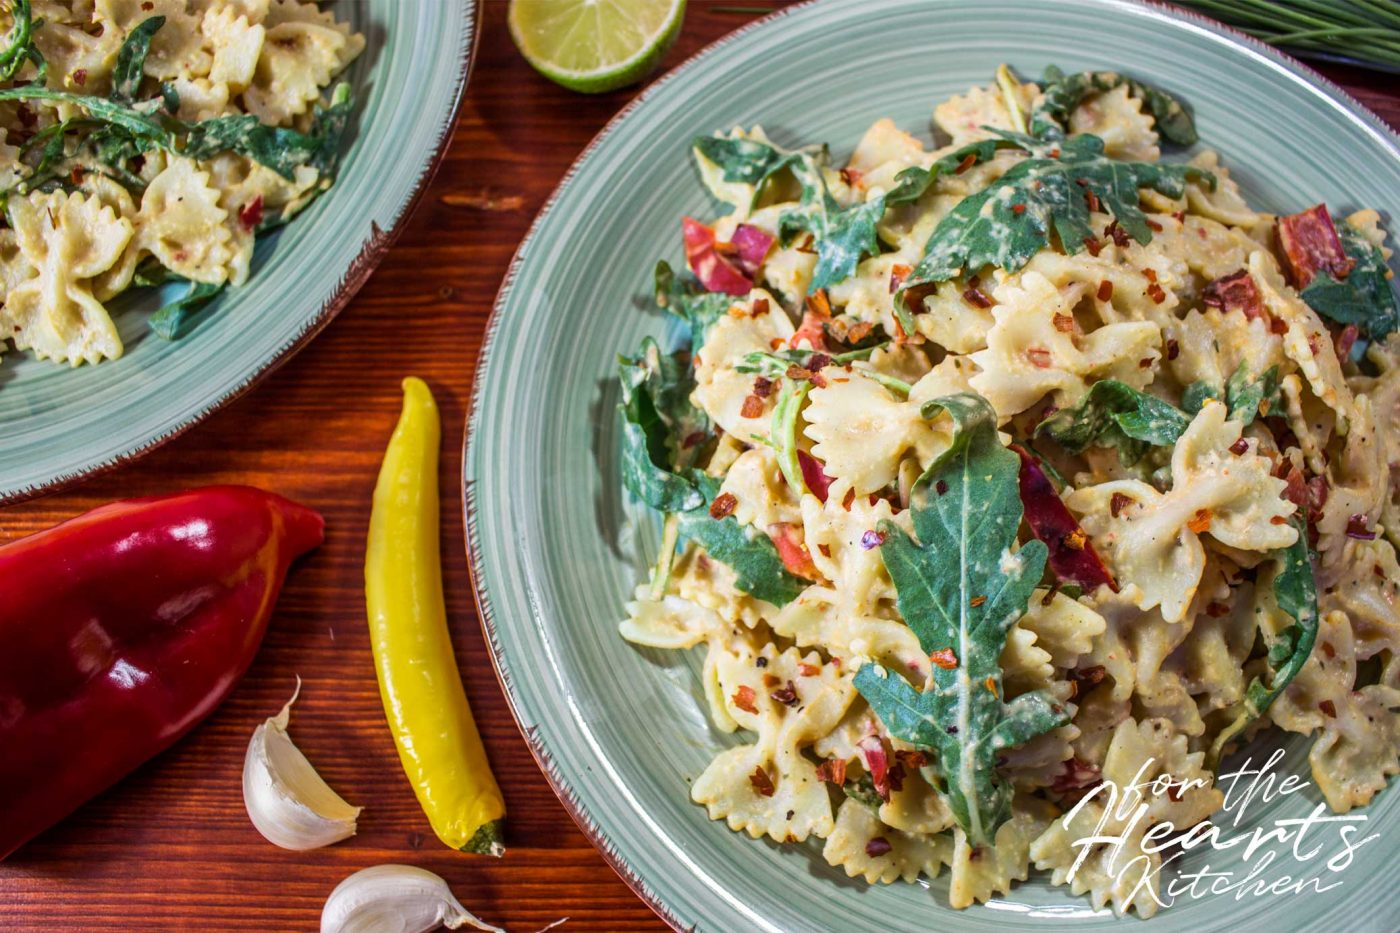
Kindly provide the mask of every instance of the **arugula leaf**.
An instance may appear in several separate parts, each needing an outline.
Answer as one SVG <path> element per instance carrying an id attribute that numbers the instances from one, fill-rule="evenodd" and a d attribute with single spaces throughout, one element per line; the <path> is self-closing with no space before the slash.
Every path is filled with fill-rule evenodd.
<path id="1" fill-rule="evenodd" d="M 758 200 L 766 183 L 784 170 L 788 170 L 801 187 L 803 201 L 816 197 L 820 190 L 820 164 L 825 160 L 825 147 L 784 152 L 769 144 L 750 139 L 701 136 L 693 140 L 692 146 L 701 156 L 720 167 L 725 181 L 755 186 L 754 201 Z"/>
<path id="2" fill-rule="evenodd" d="M 0 53 L 0 81 L 9 81 L 27 61 L 34 63 L 38 72 L 33 83 L 43 86 L 46 77 L 47 64 L 42 54 L 33 43 L 33 31 L 43 22 L 36 23 L 32 20 L 31 0 L 11 0 L 12 27 L 7 36 L 8 43 Z"/>
<path id="3" fill-rule="evenodd" d="M 886 206 L 916 202 L 941 175 L 958 173 L 970 156 L 970 165 L 989 161 L 998 150 L 1016 144 L 1004 139 L 988 139 L 965 145 L 932 163 L 928 169 L 916 166 L 904 169 L 895 176 L 896 186 L 884 195 Z"/>
<path id="4" fill-rule="evenodd" d="M 686 474 L 704 496 L 703 506 L 679 514 L 679 531 L 681 539 L 690 539 L 702 546 L 710 557 L 727 565 L 736 573 L 736 585 L 744 592 L 780 607 L 795 599 L 810 583 L 786 571 L 775 545 L 766 534 L 750 526 L 741 525 L 732 515 L 717 520 L 710 515 L 709 507 L 718 493 L 722 483 L 721 479 L 693 469 Z"/>
<path id="5" fill-rule="evenodd" d="M 1295 621 L 1268 647 L 1268 670 L 1264 676 L 1255 676 L 1248 685 L 1235 719 L 1221 731 L 1209 750 L 1209 763 L 1213 767 L 1217 764 L 1225 746 L 1251 722 L 1261 716 L 1301 670 L 1310 656 L 1316 640 L 1319 618 L 1316 583 L 1309 550 L 1306 509 L 1300 507 L 1289 520 L 1298 533 L 1297 541 L 1291 546 L 1276 553 L 1280 567 L 1273 581 L 1274 597 L 1279 607 Z"/>
<path id="6" fill-rule="evenodd" d="M 1066 75 L 1057 67 L 1049 66 L 1040 81 L 1043 91 L 1041 101 L 1031 113 L 1029 129 L 1033 135 L 1043 138 L 1062 137 L 1072 111 L 1089 95 L 1113 90 L 1126 84 L 1131 96 L 1142 99 L 1152 116 L 1158 132 L 1169 142 L 1184 146 L 1196 143 L 1198 138 L 1192 118 L 1179 101 L 1166 92 L 1113 71 L 1090 71 Z"/>
<path id="7" fill-rule="evenodd" d="M 1167 402 L 1145 393 L 1117 380 L 1105 379 L 1093 384 L 1084 400 L 1078 406 L 1061 410 L 1044 420 L 1036 429 L 1035 436 L 1049 436 L 1071 453 L 1079 453 L 1091 445 L 1116 447 L 1123 462 L 1130 465 L 1143 457 L 1148 446 L 1173 446 L 1191 422 L 1187 415 Z"/>
<path id="8" fill-rule="evenodd" d="M 806 231 L 813 235 L 818 258 L 812 274 L 809 292 L 827 288 L 852 276 L 863 257 L 876 254 L 880 250 L 876 227 L 884 216 L 885 198 L 881 196 L 844 208 L 832 197 L 824 185 L 820 198 L 804 207 L 784 212 L 779 219 L 780 239 L 789 244 L 798 231 Z"/>
<path id="9" fill-rule="evenodd" d="M 1382 340 L 1400 327 L 1400 314 L 1395 293 L 1387 277 L 1387 268 L 1383 252 L 1347 223 L 1335 224 L 1345 254 L 1356 263 L 1345 279 L 1340 282 L 1327 272 L 1320 273 L 1301 292 L 1302 299 L 1319 314 L 1341 324 L 1355 324 L 1362 336 L 1374 341 Z"/>
<path id="10" fill-rule="evenodd" d="M 1201 411 L 1208 400 L 1221 397 L 1221 389 L 1205 380 L 1198 380 L 1186 386 L 1182 396 L 1182 410 L 1193 417 Z"/>
<path id="11" fill-rule="evenodd" d="M 703 503 L 703 496 L 691 481 L 675 471 L 687 439 L 706 428 L 703 415 L 690 406 L 688 396 L 693 383 L 688 369 L 672 356 L 662 352 L 654 340 L 648 336 L 643 342 L 639 355 L 635 359 L 619 355 L 618 364 L 623 400 L 619 407 L 623 420 L 622 470 L 624 486 L 641 501 L 662 512 L 683 511 L 696 508 Z"/>
<path id="12" fill-rule="evenodd" d="M 1247 426 L 1267 411 L 1276 410 L 1281 401 L 1280 397 L 1277 364 L 1255 377 L 1251 376 L 1246 364 L 1243 360 L 1227 381 L 1224 396 L 1230 419 L 1242 422 L 1242 426 Z"/>
<path id="13" fill-rule="evenodd" d="M 1013 553 L 1022 513 L 1018 482 L 1020 459 L 1000 443 L 994 409 L 981 397 L 967 392 L 935 400 L 958 426 L 951 446 L 930 465 L 911 491 L 911 510 L 917 542 L 890 520 L 880 522 L 882 558 L 896 588 L 899 610 L 927 653 L 952 651 L 954 666 L 933 665 L 930 683 L 919 693 L 899 674 L 871 662 L 860 667 L 853 682 L 894 737 L 936 751 L 944 783 L 943 795 L 974 846 L 989 844 L 1010 813 L 1012 787 L 996 770 L 999 753 L 1069 721 L 1067 711 L 1044 692 L 1033 692 L 1003 703 L 999 661 L 1009 630 L 1023 614 L 1046 565 L 1047 549 L 1041 541 L 1031 541 Z"/>
<path id="14" fill-rule="evenodd" d="M 1035 155 L 1014 165 L 996 184 L 967 197 L 939 222 L 925 247 L 924 256 L 900 289 L 896 303 L 906 307 L 908 290 L 943 281 L 991 265 L 1015 272 L 1051 242 L 1052 232 L 1066 252 L 1076 253 L 1097 236 L 1091 226 L 1087 196 L 1091 193 L 1129 235 L 1140 243 L 1149 243 L 1153 234 L 1139 205 L 1139 188 L 1150 188 L 1170 197 L 1182 197 L 1187 180 L 1202 180 L 1214 186 L 1214 176 L 1193 166 L 1181 164 L 1116 161 L 1103 156 L 1103 140 L 1089 134 L 1068 138 L 1058 145 L 1059 157 L 1043 158 Z"/>
<path id="15" fill-rule="evenodd" d="M 686 272 L 678 278 L 668 263 L 661 259 L 654 269 L 654 293 L 657 306 L 671 313 L 686 323 L 690 332 L 692 348 L 697 348 L 703 345 L 708 328 L 723 315 L 734 302 L 734 297 L 726 294 L 708 292 Z"/>
<path id="16" fill-rule="evenodd" d="M 149 327 L 162 339 L 173 341 L 181 336 L 181 329 L 188 317 L 223 291 L 227 285 L 195 282 L 190 282 L 190 287 L 185 294 L 166 304 L 153 313 L 148 320 Z"/>
<path id="17" fill-rule="evenodd" d="M 129 105 L 136 100 L 140 85 L 144 77 L 144 68 L 153 36 L 166 22 L 165 17 L 157 15 L 146 19 L 132 29 L 120 47 L 112 74 L 112 90 L 108 97 L 117 103 Z"/>

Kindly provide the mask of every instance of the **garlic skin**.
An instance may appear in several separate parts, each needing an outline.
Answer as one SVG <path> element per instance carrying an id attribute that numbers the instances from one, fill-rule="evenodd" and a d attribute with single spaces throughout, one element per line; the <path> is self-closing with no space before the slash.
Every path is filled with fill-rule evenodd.
<path id="1" fill-rule="evenodd" d="M 442 927 L 457 929 L 465 925 L 490 933 L 506 933 L 502 929 L 482 922 L 459 903 L 444 880 L 436 874 L 413 866 L 386 864 L 363 869 L 344 879 L 332 892 L 323 908 L 320 927 L 321 933 L 422 933 Z"/>
<path id="2" fill-rule="evenodd" d="M 299 678 L 296 691 L 277 716 L 268 719 L 254 731 L 246 752 L 242 779 L 245 807 L 256 829 L 271 843 L 287 849 L 302 851 L 329 845 L 355 834 L 357 817 L 363 808 L 351 806 L 328 786 L 301 751 L 293 744 L 287 732 L 291 707 L 299 695 L 301 684 Z"/>

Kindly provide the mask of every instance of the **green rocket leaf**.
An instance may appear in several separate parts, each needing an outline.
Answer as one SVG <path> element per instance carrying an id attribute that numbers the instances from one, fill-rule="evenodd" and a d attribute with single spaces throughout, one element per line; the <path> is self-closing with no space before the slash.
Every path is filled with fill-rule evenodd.
<path id="1" fill-rule="evenodd" d="M 622 469 L 624 486 L 638 499 L 663 512 L 683 511 L 699 507 L 705 498 L 692 482 L 677 472 L 677 465 L 687 445 L 694 446 L 696 433 L 703 434 L 707 426 L 703 415 L 690 405 L 688 396 L 693 384 L 689 369 L 672 356 L 662 352 L 654 340 L 647 337 L 637 358 L 619 357 L 618 364 L 623 400 L 619 407 L 623 417 Z"/>
<path id="2" fill-rule="evenodd" d="M 1039 540 L 1014 549 L 1022 516 L 1018 479 L 1020 460 L 998 440 L 996 413 L 980 395 L 962 394 L 936 399 L 936 407 L 948 413 L 958 427 L 952 445 L 929 466 L 910 492 L 915 539 L 890 520 L 881 523 L 881 555 L 895 585 L 899 610 L 926 652 L 939 653 L 943 661 L 932 668 L 931 682 L 918 692 L 899 674 L 869 663 L 858 670 L 854 683 L 893 737 L 935 751 L 948 805 L 974 845 L 987 845 L 1010 814 L 1012 787 L 996 770 L 1000 752 L 1065 723 L 1069 714 L 1052 698 L 1037 691 L 1003 702 L 999 659 L 1009 631 L 1022 616 L 1045 567 L 1047 550 Z"/>
<path id="3" fill-rule="evenodd" d="M 730 567 L 736 573 L 736 585 L 744 592 L 780 607 L 796 598 L 810 583 L 787 571 L 772 540 L 762 531 L 739 523 L 732 515 L 717 519 L 711 516 L 708 509 L 721 488 L 721 480 L 698 471 L 690 471 L 688 476 L 704 497 L 703 506 L 680 514 L 679 534 L 682 539 L 690 539 L 702 546 L 710 557 Z"/>
<path id="4" fill-rule="evenodd" d="M 1049 436 L 1071 453 L 1079 453 L 1091 445 L 1117 447 L 1124 463 L 1132 464 L 1141 458 L 1149 446 L 1169 447 L 1175 444 L 1190 423 L 1188 416 L 1170 404 L 1116 380 L 1106 379 L 1094 384 L 1080 405 L 1057 412 L 1037 426 L 1036 436 Z"/>
<path id="5" fill-rule="evenodd" d="M 1142 99 L 1153 117 L 1156 128 L 1162 137 L 1175 144 L 1185 146 L 1197 142 L 1197 133 L 1191 116 L 1177 99 L 1165 92 L 1116 72 L 1106 71 L 1089 71 L 1067 75 L 1052 65 L 1047 68 L 1040 82 L 1043 92 L 1040 102 L 1030 115 L 1030 133 L 1041 138 L 1063 137 L 1071 113 L 1086 97 L 1127 85 L 1131 96 Z"/>
<path id="6" fill-rule="evenodd" d="M 1382 340 L 1400 327 L 1400 312 L 1395 293 L 1387 276 L 1387 267 L 1382 251 L 1348 224 L 1344 222 L 1335 224 L 1345 254 L 1356 262 L 1344 280 L 1339 281 L 1326 272 L 1320 273 L 1301 292 L 1302 299 L 1321 315 L 1339 323 L 1356 325 L 1361 335 L 1373 341 Z"/>

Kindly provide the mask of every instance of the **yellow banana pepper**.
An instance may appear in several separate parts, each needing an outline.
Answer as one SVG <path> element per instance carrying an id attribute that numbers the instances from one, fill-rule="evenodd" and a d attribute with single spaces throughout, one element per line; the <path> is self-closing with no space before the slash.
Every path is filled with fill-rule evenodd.
<path id="1" fill-rule="evenodd" d="M 404 401 L 400 419 L 386 451 L 375 490 L 367 544 L 365 574 L 368 618 L 382 701 L 405 772 L 436 834 L 449 847 L 479 854 L 503 855 L 504 801 L 488 761 L 462 685 L 447 627 L 440 565 L 438 467 L 440 428 L 437 406 L 427 385 L 415 377 L 403 381 Z"/>

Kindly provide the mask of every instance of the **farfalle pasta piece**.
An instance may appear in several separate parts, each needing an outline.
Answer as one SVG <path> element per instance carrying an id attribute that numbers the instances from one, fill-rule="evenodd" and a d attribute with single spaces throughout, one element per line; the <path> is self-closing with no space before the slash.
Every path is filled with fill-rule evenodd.
<path id="1" fill-rule="evenodd" d="M 822 373 L 826 385 L 811 389 L 804 415 L 807 423 L 803 432 L 813 443 L 812 453 L 825 464 L 827 474 L 848 482 L 858 496 L 877 491 L 895 482 L 899 461 L 912 451 L 924 464 L 946 447 L 950 436 L 945 419 L 924 420 L 918 404 L 895 397 L 886 387 L 869 378 L 831 366 Z"/>
<path id="2" fill-rule="evenodd" d="M 1126 83 L 1111 90 L 1089 97 L 1069 114 L 1069 128 L 1072 133 L 1090 133 L 1103 139 L 1105 153 L 1112 158 L 1134 161 L 1156 161 L 1161 156 L 1153 117 L 1143 111 L 1141 98 L 1130 95 Z"/>
<path id="3" fill-rule="evenodd" d="M 775 396 L 761 400 L 758 414 L 744 415 L 746 400 L 754 393 L 755 373 L 744 373 L 737 370 L 749 353 L 771 351 L 784 347 L 793 334 L 792 323 L 771 295 L 758 289 L 746 299 L 736 301 L 729 314 L 721 317 L 708 329 L 704 345 L 694 352 L 696 387 L 691 396 L 692 402 L 728 433 L 745 442 L 767 437 L 770 431 L 772 408 Z M 752 312 L 766 306 L 769 310 L 756 316 Z"/>
<path id="4" fill-rule="evenodd" d="M 164 17 L 164 23 L 152 38 L 149 53 L 145 61 L 145 74 L 161 81 L 181 77 L 189 79 L 208 75 L 212 57 L 205 48 L 197 17 L 189 12 L 186 0 L 96 0 L 95 9 L 97 18 L 107 30 L 119 30 L 118 34 L 124 36 L 153 15 Z"/>
<path id="5" fill-rule="evenodd" d="M 259 22 L 250 20 L 247 14 L 235 6 L 216 6 L 208 9 L 204 14 L 200 26 L 205 42 L 213 51 L 208 80 L 225 87 L 228 94 L 241 94 L 253 81 L 266 36 L 266 28 Z"/>
<path id="6" fill-rule="evenodd" d="M 912 882 L 922 875 L 935 879 L 943 867 L 952 861 L 953 841 L 945 834 L 906 833 L 886 825 L 863 803 L 847 797 L 839 809 L 833 829 L 826 839 L 822 853 L 828 864 L 843 869 L 850 878 L 863 877 L 869 884 L 893 882 L 898 879 Z"/>
<path id="7" fill-rule="evenodd" d="M 1218 395 L 1223 390 L 1228 379 L 1242 366 L 1255 379 L 1270 369 L 1285 364 L 1281 337 L 1271 331 L 1268 321 L 1261 316 L 1251 319 L 1239 311 L 1225 312 L 1215 308 L 1191 311 L 1168 326 L 1165 333 L 1176 344 L 1177 354 L 1168 364 L 1169 371 L 1184 386 L 1201 381 L 1213 387 Z"/>
<path id="8" fill-rule="evenodd" d="M 784 480 L 775 452 L 767 446 L 759 446 L 740 453 L 724 474 L 720 494 L 727 493 L 734 496 L 735 504 L 732 514 L 740 524 L 766 529 L 778 523 L 795 524 L 802 520 L 803 506 L 796 493 Z M 809 549 L 816 548 L 808 536 Z"/>
<path id="9" fill-rule="evenodd" d="M 1387 458 L 1388 451 L 1369 398 L 1357 395 L 1353 400 L 1351 420 L 1340 451 L 1324 458 L 1327 494 L 1317 518 L 1318 546 L 1324 569 L 1335 566 L 1352 534 L 1369 534 L 1379 519 L 1390 493 L 1391 468 Z"/>
<path id="10" fill-rule="evenodd" d="M 173 156 L 167 167 L 147 188 L 142 197 L 137 236 L 138 245 L 155 256 L 166 268 L 191 281 L 221 284 L 229 278 L 229 265 L 235 254 L 231 242 L 232 237 L 225 225 L 229 213 L 219 205 L 220 194 L 210 183 L 210 175 L 191 160 Z"/>
<path id="11" fill-rule="evenodd" d="M 896 596 L 878 549 L 878 528 L 883 521 L 895 520 L 902 528 L 910 528 L 909 517 L 896 518 L 888 500 L 856 496 L 846 505 L 845 487 L 839 482 L 834 484 L 825 502 L 810 494 L 801 499 L 801 518 L 806 542 L 814 563 L 824 578 L 831 582 L 836 601 L 834 607 L 841 616 L 870 616 L 879 613 L 882 603 L 892 604 Z"/>
<path id="12" fill-rule="evenodd" d="M 124 35 L 121 30 L 105 28 L 95 36 L 90 29 L 90 21 L 78 20 L 65 5 L 51 0 L 41 0 L 32 6 L 33 18 L 43 20 L 45 25 L 34 32 L 34 42 L 48 64 L 51 76 L 59 76 L 63 90 L 88 94 L 106 82 L 114 66 Z"/>
<path id="13" fill-rule="evenodd" d="M 745 831 L 756 838 L 765 834 L 776 841 L 802 841 L 812 834 L 824 839 L 835 828 L 828 794 L 814 767 L 801 751 L 837 725 L 857 694 L 849 678 L 814 652 L 803 658 L 795 648 L 778 655 L 771 646 L 762 653 L 769 663 L 760 669 L 752 656 L 741 654 L 722 658 L 718 664 L 718 680 L 728 705 L 728 713 L 742 728 L 757 733 L 755 743 L 723 751 L 692 784 L 691 799 L 706 806 L 711 819 L 725 819 L 732 830 Z"/>
<path id="14" fill-rule="evenodd" d="M 1002 90 L 997 86 L 971 88 L 966 94 L 953 96 L 936 107 L 933 114 L 936 125 L 949 135 L 955 146 L 994 136 L 988 129 L 1015 130 Z M 1031 104 L 1039 90 L 1036 84 L 1028 82 L 1014 86 L 1017 103 L 1023 113 L 1029 112 Z"/>
<path id="15" fill-rule="evenodd" d="M 895 179 L 899 172 L 914 166 L 923 167 L 925 154 L 924 146 L 917 138 L 901 129 L 890 118 L 881 118 L 870 126 L 857 144 L 847 165 L 848 173 L 853 173 L 858 186 L 863 189 L 881 188 L 887 191 L 896 185 Z"/>
<path id="16" fill-rule="evenodd" d="M 950 866 L 952 874 L 949 895 L 951 906 L 961 909 L 976 903 L 985 903 L 998 893 L 1009 893 L 1014 882 L 1025 880 L 1029 874 L 1031 841 L 1042 835 L 1055 816 L 1055 807 L 1034 797 L 1018 796 L 1013 802 L 1011 818 L 998 829 L 993 845 L 981 848 L 972 846 L 961 829 L 954 830 L 954 852 Z"/>
<path id="17" fill-rule="evenodd" d="M 1037 590 L 1032 596 L 1026 614 L 1017 622 L 1017 627 L 1035 633 L 1037 647 L 1047 652 L 1053 665 L 1060 670 L 1073 669 L 1078 663 L 1079 659 L 1092 651 L 1094 639 L 1106 630 L 1106 620 L 1091 607 L 1062 593 Z"/>
<path id="18" fill-rule="evenodd" d="M 982 370 L 971 378 L 971 385 L 1005 418 L 1027 409 L 1051 392 L 1062 407 L 1075 404 L 1087 393 L 1089 381 L 1110 377 L 1140 388 L 1151 379 L 1151 367 L 1160 356 L 1161 333 L 1157 324 L 1147 321 L 1125 322 L 1103 326 L 1083 336 L 1077 333 L 1073 311 L 1086 291 L 1077 283 L 1061 291 L 1040 273 L 1028 273 L 996 289 L 997 304 L 992 310 L 996 322 L 987 337 L 988 347 L 969 356 Z"/>
<path id="19" fill-rule="evenodd" d="M 1206 561 L 1199 535 L 1208 533 L 1227 545 L 1245 550 L 1266 551 L 1289 546 L 1297 537 L 1287 518 L 1296 508 L 1281 496 L 1286 483 L 1271 475 L 1271 463 L 1257 452 L 1257 441 L 1246 440 L 1240 454 L 1231 450 L 1241 439 L 1241 424 L 1229 420 L 1223 403 L 1212 400 L 1205 405 L 1178 442 L 1172 456 L 1172 490 L 1165 494 L 1138 480 L 1116 481 L 1074 490 L 1066 500 L 1100 552 L 1122 580 L 1130 581 L 1140 609 L 1159 607 L 1168 622 L 1180 622 L 1196 590 Z"/>
<path id="20" fill-rule="evenodd" d="M 15 230 L 17 245 L 26 263 L 39 273 L 10 288 L 0 312 L 0 332 L 12 338 L 17 348 L 33 350 L 39 357 L 74 364 L 118 357 L 124 352 L 121 340 L 105 308 L 92 293 L 92 280 L 118 263 L 133 233 L 132 223 L 94 197 L 60 191 L 9 200 L 9 214 Z"/>
<path id="21" fill-rule="evenodd" d="M 658 599 L 651 597 L 648 586 L 638 586 L 632 601 L 625 605 L 629 617 L 619 624 L 620 633 L 629 642 L 649 647 L 668 649 L 683 649 L 692 647 L 727 629 L 727 625 L 714 610 L 675 595 L 665 595 Z"/>
<path id="22" fill-rule="evenodd" d="M 1096 911 L 1110 905 L 1119 917 L 1134 909 L 1143 920 L 1154 916 L 1159 906 L 1161 856 L 1143 851 L 1143 837 L 1149 827 L 1141 820 L 1125 832 L 1112 833 L 1120 841 L 1095 843 L 1086 847 L 1082 842 L 1111 831 L 1098 829 L 1114 821 L 1105 817 L 1105 807 L 1091 801 L 1053 822 L 1050 827 L 1033 841 L 1030 850 L 1036 869 L 1051 871 L 1050 882 L 1054 887 L 1068 884 L 1075 895 L 1088 895 Z"/>
<path id="23" fill-rule="evenodd" d="M 266 31 L 252 79 L 241 97 L 246 109 L 265 123 L 281 125 L 306 112 L 321 95 L 321 89 L 363 50 L 363 38 L 310 4 L 289 0 L 274 0 L 264 23 Z"/>
<path id="24" fill-rule="evenodd" d="M 814 584 L 772 616 L 771 623 L 775 634 L 791 639 L 800 647 L 820 646 L 856 669 L 862 657 L 911 672 L 926 673 L 929 663 L 914 634 L 901 620 L 873 615 L 854 615 L 841 608 L 850 602 L 835 589 Z"/>

